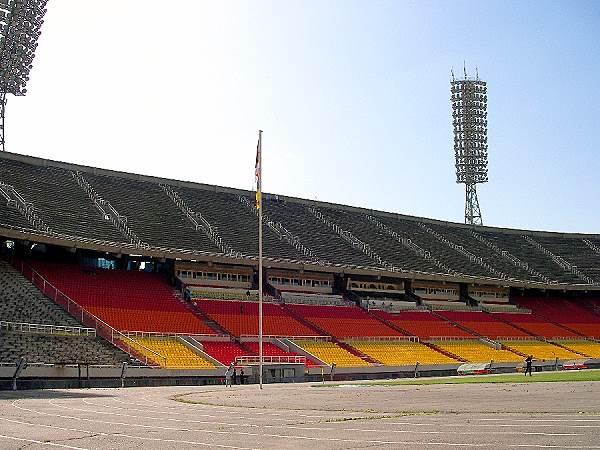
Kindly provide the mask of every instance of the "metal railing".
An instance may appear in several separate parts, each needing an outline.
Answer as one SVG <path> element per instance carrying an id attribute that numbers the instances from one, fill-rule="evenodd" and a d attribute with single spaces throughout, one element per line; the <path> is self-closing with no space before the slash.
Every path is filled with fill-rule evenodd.
<path id="1" fill-rule="evenodd" d="M 118 212 L 108 200 L 103 199 L 87 181 L 80 171 L 70 171 L 72 177 L 88 196 L 95 206 L 101 213 L 104 218 L 110 220 L 118 231 L 124 236 L 137 248 L 149 248 L 148 244 L 141 241 L 141 240 L 131 229 L 127 224 L 127 217 L 118 213 Z"/>
<path id="2" fill-rule="evenodd" d="M 96 334 L 127 353 L 134 358 L 140 360 L 146 365 L 152 366 L 151 360 L 157 361 L 161 365 L 166 365 L 166 358 L 165 356 L 134 341 L 129 337 L 111 326 L 81 306 L 57 288 L 34 269 L 23 261 L 17 262 L 17 268 L 23 276 L 33 283 L 42 293 L 64 309 L 85 326 L 96 330 Z M 149 359 L 148 354 L 153 356 Z"/>
<path id="3" fill-rule="evenodd" d="M 422 222 L 418 222 L 417 225 L 450 248 L 463 255 L 470 261 L 479 265 L 500 279 L 505 279 L 510 278 L 505 273 L 495 268 L 485 261 L 482 257 L 474 255 L 474 254 L 467 250 L 462 246 L 451 241 L 443 235 Z"/>
<path id="4" fill-rule="evenodd" d="M 513 255 L 509 252 L 500 248 L 493 242 L 484 237 L 475 231 L 471 230 L 471 235 L 480 242 L 487 246 L 489 248 L 493 250 L 498 254 L 512 263 L 514 266 L 522 269 L 531 275 L 542 280 L 544 282 L 548 284 L 554 284 L 558 282 L 550 280 L 550 278 L 542 274 L 531 267 L 530 267 L 528 263 L 522 261 Z"/>
<path id="5" fill-rule="evenodd" d="M 43 324 L 37 324 L 17 322 L 0 321 L 0 329 L 8 331 L 12 331 L 26 333 L 34 333 L 67 335 L 75 335 L 96 336 L 96 330 L 93 328 L 89 328 L 73 326 L 66 326 Z"/>
<path id="6" fill-rule="evenodd" d="M 432 262 L 435 266 L 439 268 L 446 274 L 450 274 L 454 276 L 459 276 L 463 274 L 448 266 L 447 266 L 436 258 L 432 256 L 430 251 L 422 248 L 415 243 L 409 238 L 401 236 L 395 231 L 375 217 L 370 215 L 365 215 L 366 219 L 378 228 L 383 231 L 406 248 L 408 248 L 418 256 Z"/>
<path id="7" fill-rule="evenodd" d="M 206 235 L 219 249 L 223 253 L 228 256 L 235 258 L 239 258 L 243 257 L 242 253 L 236 251 L 228 244 L 224 241 L 217 231 L 216 227 L 212 226 L 204 216 L 199 212 L 194 211 L 176 191 L 171 186 L 160 183 L 159 186 L 172 201 L 186 216 L 194 226 L 196 230 L 202 230 Z"/>
<path id="8" fill-rule="evenodd" d="M 7 200 L 7 206 L 11 207 L 19 211 L 36 230 L 43 232 L 49 232 L 50 230 L 49 226 L 45 224 L 43 220 L 37 215 L 31 202 L 27 202 L 19 192 L 11 185 L 0 182 L 0 195 Z"/>
<path id="9" fill-rule="evenodd" d="M 538 249 L 547 256 L 557 265 L 563 269 L 573 274 L 582 280 L 589 284 L 594 285 L 598 284 L 590 277 L 583 273 L 574 265 L 567 261 L 559 255 L 555 254 L 538 242 L 531 237 L 527 235 L 522 235 L 522 238 Z"/>
<path id="10" fill-rule="evenodd" d="M 263 356 L 263 363 L 280 364 L 306 364 L 307 357 L 303 356 Z M 246 356 L 237 356 L 235 359 L 236 365 L 258 364 L 260 361 L 260 357 L 253 355 Z"/>
<path id="11" fill-rule="evenodd" d="M 312 262 L 322 266 L 329 265 L 331 264 L 317 257 L 312 250 L 301 242 L 300 238 L 289 231 L 281 222 L 272 220 L 263 210 L 263 220 L 267 225 L 267 226 L 273 230 L 280 240 L 284 240 Z M 248 208 L 255 214 L 258 216 L 258 210 L 255 204 L 250 201 L 246 196 L 239 195 L 238 198 L 240 202 Z"/>

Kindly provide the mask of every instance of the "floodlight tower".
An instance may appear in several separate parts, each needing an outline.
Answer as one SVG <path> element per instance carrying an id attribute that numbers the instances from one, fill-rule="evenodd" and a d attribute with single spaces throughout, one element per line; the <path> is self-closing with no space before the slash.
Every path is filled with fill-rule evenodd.
<path id="1" fill-rule="evenodd" d="M 5 151 L 5 112 L 8 93 L 16 96 L 24 96 L 27 91 L 26 86 L 37 46 L 37 41 L 40 35 L 48 0 L 0 0 L 0 150 Z"/>
<path id="2" fill-rule="evenodd" d="M 465 184 L 466 188 L 465 215 L 465 224 L 482 225 L 483 223 L 476 189 L 476 185 L 488 181 L 487 109 L 487 91 L 486 82 L 479 80 L 478 74 L 473 78 L 468 77 L 465 68 L 463 80 L 455 79 L 452 72 L 451 91 L 452 114 L 453 120 L 456 182 Z"/>

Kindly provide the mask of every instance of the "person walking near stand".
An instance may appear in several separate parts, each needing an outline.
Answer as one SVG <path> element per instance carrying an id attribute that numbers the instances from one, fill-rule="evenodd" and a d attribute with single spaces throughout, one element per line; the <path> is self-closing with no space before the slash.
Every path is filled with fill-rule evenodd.
<path id="1" fill-rule="evenodd" d="M 529 375 L 532 376 L 532 365 L 533 357 L 534 356 L 530 355 L 525 359 L 526 367 L 525 372 L 525 376 L 527 376 L 528 371 L 529 373 Z"/>

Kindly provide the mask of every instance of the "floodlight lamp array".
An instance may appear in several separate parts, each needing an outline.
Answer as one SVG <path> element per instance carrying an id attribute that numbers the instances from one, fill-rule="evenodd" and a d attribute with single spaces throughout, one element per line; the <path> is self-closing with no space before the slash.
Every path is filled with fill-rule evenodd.
<path id="1" fill-rule="evenodd" d="M 466 80 L 452 80 L 451 85 L 451 96 L 454 136 L 455 165 L 456 169 L 456 183 L 469 184 L 488 182 L 487 108 L 487 89 L 485 81 L 477 80 Z"/>
<path id="2" fill-rule="evenodd" d="M 27 93 L 26 85 L 29 80 L 29 73 L 32 67 L 36 49 L 38 45 L 37 41 L 40 35 L 48 0 L 0 0 L 0 93 L 8 93 L 18 96 L 23 96 Z"/>

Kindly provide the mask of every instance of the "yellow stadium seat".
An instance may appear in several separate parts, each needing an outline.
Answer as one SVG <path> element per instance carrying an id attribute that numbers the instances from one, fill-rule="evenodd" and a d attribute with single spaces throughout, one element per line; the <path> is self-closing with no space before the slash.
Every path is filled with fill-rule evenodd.
<path id="1" fill-rule="evenodd" d="M 349 352 L 335 343 L 326 341 L 304 340 L 295 340 L 294 342 L 299 346 L 327 364 L 335 363 L 339 367 L 349 367 L 368 366 L 369 364 L 365 361 Z"/>
<path id="2" fill-rule="evenodd" d="M 592 341 L 581 340 L 579 341 L 561 341 L 560 344 L 566 347 L 571 350 L 593 358 L 600 358 L 600 343 Z"/>
<path id="3" fill-rule="evenodd" d="M 156 364 L 164 368 L 173 369 L 210 369 L 215 367 L 211 362 L 201 357 L 175 338 L 163 337 L 146 337 L 142 338 L 132 338 L 132 341 L 127 341 L 134 349 Z M 165 358 L 158 357 L 158 354 Z"/>
<path id="4" fill-rule="evenodd" d="M 513 349 L 525 355 L 533 355 L 534 359 L 547 360 L 553 360 L 557 358 L 561 360 L 570 359 L 581 359 L 583 356 L 545 341 L 502 341 L 502 344 L 511 349 Z"/>
<path id="5" fill-rule="evenodd" d="M 436 346 L 457 356 L 469 362 L 487 362 L 491 361 L 500 362 L 515 362 L 524 360 L 521 356 L 504 349 L 497 350 L 477 340 L 449 340 L 447 341 L 439 341 L 431 342 Z"/>
<path id="6" fill-rule="evenodd" d="M 418 342 L 406 341 L 400 340 L 396 341 L 380 340 L 353 340 L 345 342 L 362 352 L 385 365 L 393 366 L 408 365 L 414 365 L 418 362 L 421 364 L 448 364 L 457 363 L 458 361 L 425 345 Z"/>

